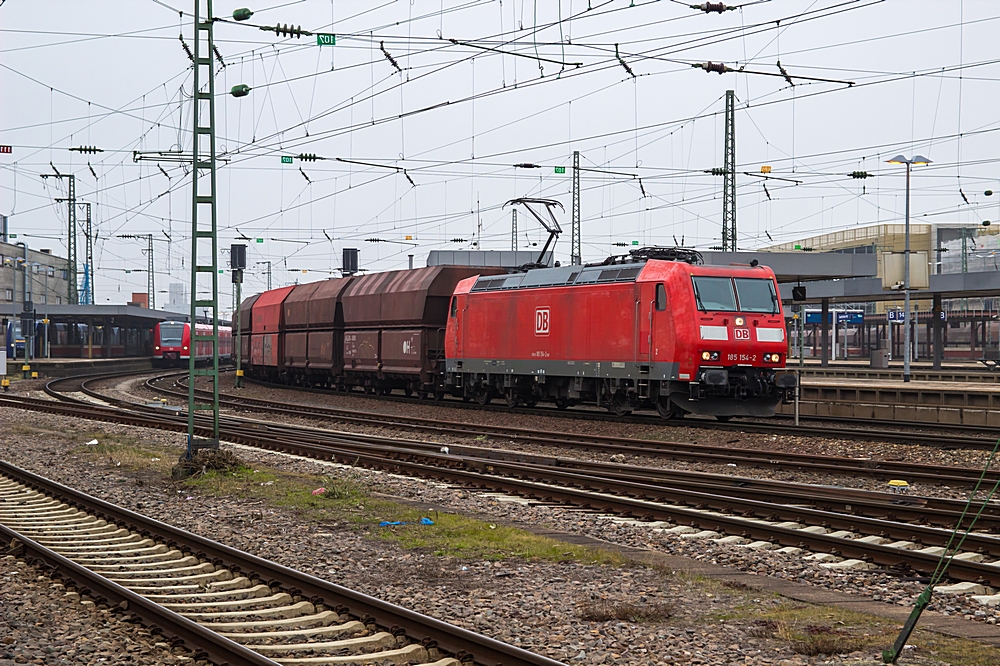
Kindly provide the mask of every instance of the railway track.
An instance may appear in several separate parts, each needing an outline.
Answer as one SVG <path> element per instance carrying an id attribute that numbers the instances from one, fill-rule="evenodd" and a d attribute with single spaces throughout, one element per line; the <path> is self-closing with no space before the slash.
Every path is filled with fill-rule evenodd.
<path id="1" fill-rule="evenodd" d="M 789 417 L 780 414 L 769 420 L 745 419 L 737 418 L 724 422 L 704 417 L 694 417 L 666 420 L 659 417 L 633 414 L 625 417 L 615 416 L 597 408 L 584 406 L 561 410 L 554 407 L 510 407 L 499 405 L 478 405 L 447 397 L 434 403 L 452 408 L 480 410 L 580 420 L 606 421 L 660 427 L 687 428 L 785 436 L 829 438 L 916 444 L 938 448 L 991 449 L 1000 435 L 1000 429 L 984 426 L 972 426 L 942 423 L 904 423 L 890 420 L 818 416 L 802 416 L 799 426 L 789 422 Z M 339 392 L 335 394 L 414 404 L 427 404 L 418 398 L 399 395 L 385 395 L 379 396 L 357 392 Z M 263 386 L 272 386 L 286 390 L 331 395 L 331 391 L 248 380 Z M 866 427 L 854 427 L 844 424 L 856 424 L 862 421 Z M 344 416 L 350 415 L 354 410 L 341 409 Z M 311 410 L 313 406 L 301 406 Z"/>
<path id="2" fill-rule="evenodd" d="M 314 405 L 294 405 L 273 401 L 231 396 L 227 394 L 219 398 L 230 408 L 272 413 L 296 417 L 311 417 L 364 426 L 392 427 L 435 434 L 465 437 L 485 437 L 572 450 L 592 450 L 640 456 L 652 456 L 675 461 L 703 462 L 767 468 L 799 472 L 805 471 L 844 476 L 859 476 L 883 480 L 898 478 L 934 484 L 968 486 L 976 483 L 981 473 L 980 469 L 842 457 L 818 458 L 814 455 L 772 450 L 738 449 L 715 445 L 569 433 L 466 423 L 428 418 L 390 415 Z M 146 382 L 147 387 L 162 394 L 186 399 L 188 389 L 176 390 L 162 386 L 154 379 Z M 1000 471 L 987 473 L 985 479 L 992 481 L 1000 480 Z M 338 438 L 351 438 L 359 435 L 338 432 Z M 160 381 L 167 381 L 180 375 L 160 377 Z M 991 439 L 990 449 L 996 441 Z"/>
<path id="3" fill-rule="evenodd" d="M 664 470 L 675 477 L 672 481 L 656 475 L 660 470 L 577 461 L 473 447 L 459 447 L 447 453 L 432 450 L 439 445 L 268 423 L 251 419 L 227 417 L 222 421 L 223 439 L 257 447 L 452 483 L 481 491 L 526 497 L 545 504 L 555 503 L 592 511 L 658 521 L 653 528 L 726 543 L 751 540 L 750 547 L 768 549 L 782 547 L 789 553 L 812 551 L 810 558 L 832 560 L 821 565 L 831 568 L 877 568 L 903 575 L 933 572 L 951 532 L 928 523 L 946 524 L 957 516 L 960 503 L 930 498 L 902 497 L 864 491 L 756 481 Z M 989 534 L 970 534 L 950 569 L 952 579 L 1000 586 L 1000 540 Z M 75 410 L 105 419 L 104 409 L 156 427 L 184 430 L 184 415 L 150 408 L 143 412 L 40 400 L 49 407 Z M 984 527 L 997 528 L 997 506 L 986 507 Z M 84 393 L 100 396 L 83 381 L 79 384 Z"/>
<path id="4" fill-rule="evenodd" d="M 425 666 L 511 665 L 516 666 L 559 666 L 560 662 L 514 647 L 277 564 L 124 509 L 0 461 L 0 540 L 9 552 L 25 558 L 62 582 L 70 599 L 106 606 L 115 612 L 156 628 L 168 641 L 192 651 L 193 657 L 231 666 L 321 664 L 418 664 Z"/>

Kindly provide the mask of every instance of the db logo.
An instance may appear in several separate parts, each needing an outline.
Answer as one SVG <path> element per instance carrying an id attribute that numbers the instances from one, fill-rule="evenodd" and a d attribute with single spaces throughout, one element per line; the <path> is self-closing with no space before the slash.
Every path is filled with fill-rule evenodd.
<path id="1" fill-rule="evenodd" d="M 738 328 L 734 330 L 734 338 L 737 340 L 750 340 L 750 333 L 749 329 L 742 328 Z"/>
<path id="2" fill-rule="evenodd" d="M 547 308 L 536 308 L 535 313 L 535 335 L 546 336 L 549 334 L 550 318 L 550 309 L 546 307 Z"/>

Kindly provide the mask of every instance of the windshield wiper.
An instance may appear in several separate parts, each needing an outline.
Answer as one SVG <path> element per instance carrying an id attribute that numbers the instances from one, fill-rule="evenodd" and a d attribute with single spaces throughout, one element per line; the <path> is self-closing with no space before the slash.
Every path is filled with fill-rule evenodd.
<path id="1" fill-rule="evenodd" d="M 707 309 L 703 303 L 697 283 L 693 282 L 694 291 L 696 298 L 696 304 L 699 309 L 703 312 L 707 312 Z"/>

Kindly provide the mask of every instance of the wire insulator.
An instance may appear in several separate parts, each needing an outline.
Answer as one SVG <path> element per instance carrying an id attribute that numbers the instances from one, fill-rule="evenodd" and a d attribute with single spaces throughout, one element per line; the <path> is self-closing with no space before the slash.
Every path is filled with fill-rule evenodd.
<path id="1" fill-rule="evenodd" d="M 194 62 L 194 57 L 192 52 L 190 48 L 185 41 L 182 34 L 180 34 L 179 39 L 185 52 L 193 64 Z"/>
<path id="2" fill-rule="evenodd" d="M 386 58 L 399 73 L 402 73 L 402 69 L 395 59 L 393 57 L 386 49 L 384 45 L 384 41 L 380 41 L 380 48 L 382 52 Z"/>
<path id="3" fill-rule="evenodd" d="M 616 42 L 615 47 L 615 54 L 617 59 L 624 69 L 634 78 L 636 78 L 636 75 L 633 71 L 620 55 L 619 52 L 619 46 Z"/>
<path id="4" fill-rule="evenodd" d="M 691 8 L 700 10 L 706 13 L 719 13 L 721 14 L 730 9 L 735 9 L 735 7 L 727 7 L 724 2 L 713 3 L 711 2 L 706 2 L 699 5 L 690 5 Z"/>
<path id="5" fill-rule="evenodd" d="M 710 61 L 706 63 L 697 63 L 691 66 L 698 68 L 702 68 L 707 72 L 716 72 L 721 74 L 733 71 L 723 63 L 714 63 Z"/>

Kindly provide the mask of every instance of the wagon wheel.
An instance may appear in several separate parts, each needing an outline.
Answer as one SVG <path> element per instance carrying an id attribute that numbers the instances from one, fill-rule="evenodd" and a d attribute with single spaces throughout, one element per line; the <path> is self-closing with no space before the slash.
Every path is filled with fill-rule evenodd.
<path id="1" fill-rule="evenodd" d="M 533 408 L 537 406 L 538 402 L 538 400 L 534 399 L 532 399 L 525 402 L 525 406 L 529 408 Z"/>
<path id="2" fill-rule="evenodd" d="M 491 402 L 493 395 L 492 387 L 488 385 L 484 385 L 477 388 L 475 395 L 475 399 L 478 404 L 483 406 L 487 405 Z"/>
<path id="3" fill-rule="evenodd" d="M 445 394 L 443 391 L 435 391 L 433 394 L 433 400 L 436 402 L 440 402 L 444 400 Z"/>
<path id="4" fill-rule="evenodd" d="M 569 398 L 555 398 L 555 404 L 558 410 L 566 410 L 571 404 Z"/>
<path id="5" fill-rule="evenodd" d="M 721 422 L 727 422 L 731 420 L 732 419 L 732 415 L 716 415 L 716 419 Z"/>
<path id="6" fill-rule="evenodd" d="M 512 409 L 517 407 L 521 405 L 522 401 L 521 397 L 512 386 L 505 391 L 505 396 L 508 407 Z"/>
<path id="7" fill-rule="evenodd" d="M 413 390 L 411 386 L 407 386 L 404 390 L 404 394 L 407 398 L 412 397 L 413 393 Z"/>
<path id="8" fill-rule="evenodd" d="M 417 394 L 418 400 L 426 400 L 428 396 L 428 392 L 423 390 L 419 390 Z"/>
<path id="9" fill-rule="evenodd" d="M 623 391 L 618 391 L 612 396 L 609 409 L 615 415 L 621 417 L 626 416 L 632 413 L 627 394 Z"/>

